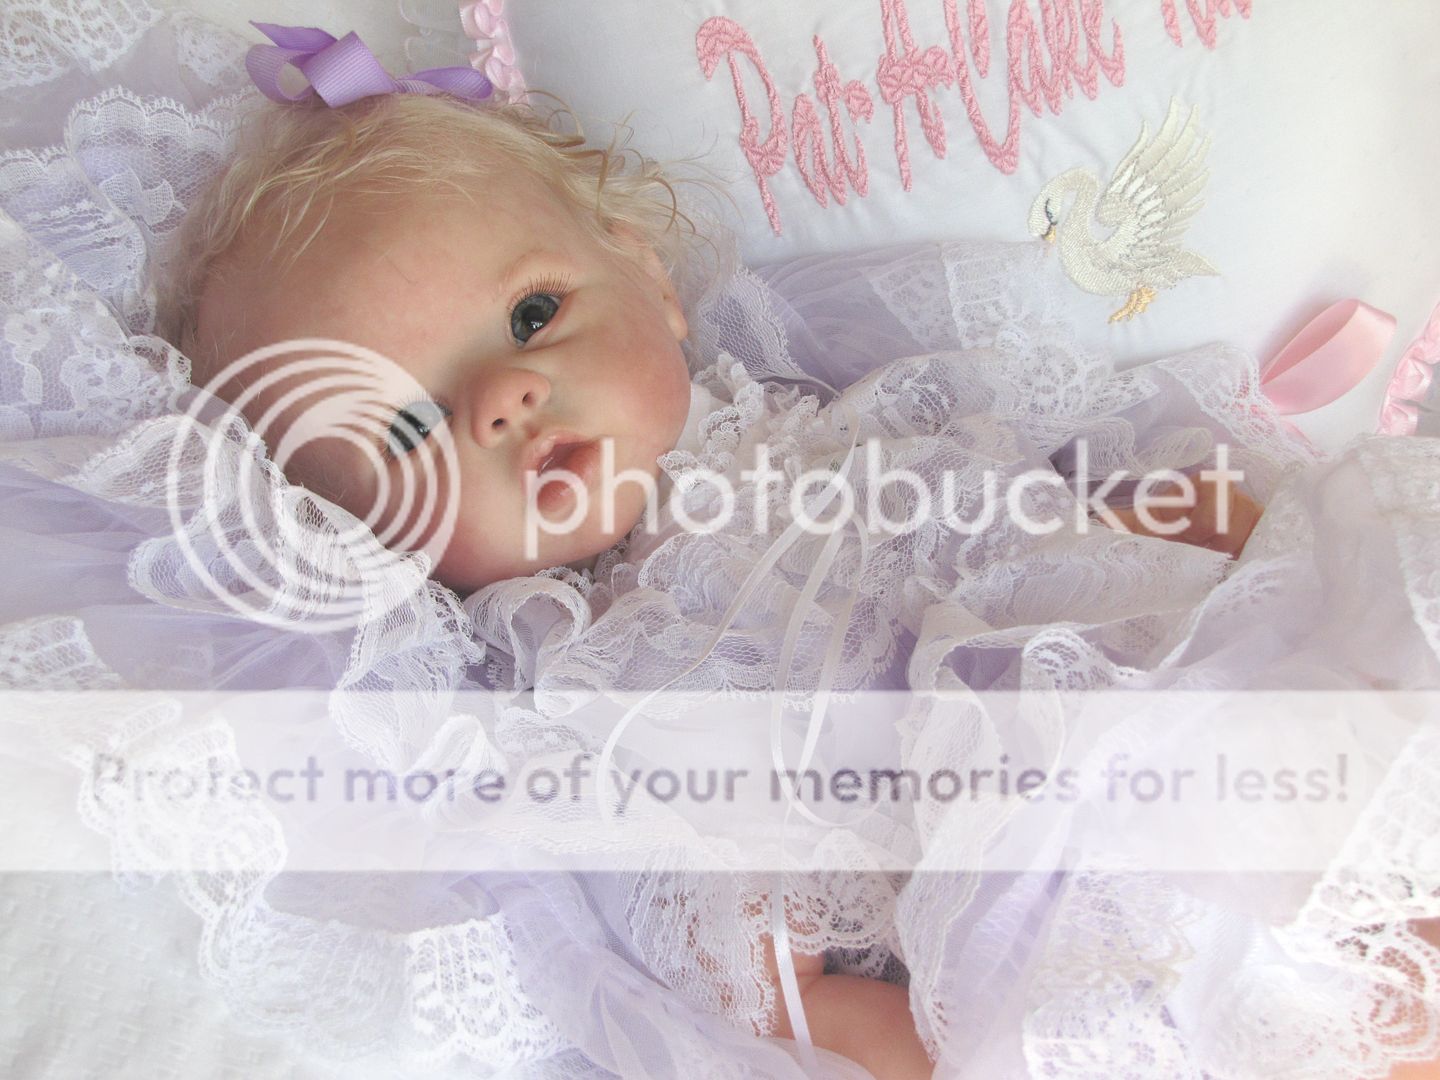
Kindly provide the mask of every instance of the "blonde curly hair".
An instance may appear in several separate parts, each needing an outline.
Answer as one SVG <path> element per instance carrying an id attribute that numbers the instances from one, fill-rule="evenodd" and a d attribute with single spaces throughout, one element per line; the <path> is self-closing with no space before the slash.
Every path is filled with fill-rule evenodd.
<path id="1" fill-rule="evenodd" d="M 189 208 L 175 239 L 159 298 L 158 332 L 189 355 L 193 349 L 199 300 L 208 281 L 228 252 L 264 223 L 271 253 L 282 268 L 297 259 L 322 231 L 336 199 L 343 194 L 399 194 L 419 186 L 444 187 L 483 201 L 485 178 L 502 162 L 523 167 L 578 211 L 577 217 L 604 245 L 633 258 L 635 236 L 654 250 L 671 276 L 677 276 L 702 242 L 692 219 L 680 210 L 675 187 L 656 163 L 615 144 L 604 150 L 587 146 L 581 134 L 563 130 L 559 122 L 570 115 L 562 107 L 545 115 L 528 104 L 474 104 L 443 95 L 394 94 L 368 98 L 333 110 L 315 101 L 299 105 L 262 104 L 247 116 L 238 133 L 233 161 Z"/>

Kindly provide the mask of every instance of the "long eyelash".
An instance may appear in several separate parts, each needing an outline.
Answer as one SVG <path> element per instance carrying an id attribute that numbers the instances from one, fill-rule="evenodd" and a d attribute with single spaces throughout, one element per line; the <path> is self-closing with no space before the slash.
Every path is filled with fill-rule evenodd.
<path id="1" fill-rule="evenodd" d="M 507 314 L 512 313 L 522 301 L 538 294 L 549 294 L 563 300 L 572 288 L 572 279 L 565 275 L 547 275 L 531 281 L 514 294 L 505 309 Z"/>
<path id="2" fill-rule="evenodd" d="M 407 411 L 417 405 L 432 404 L 437 405 L 447 419 L 453 415 L 453 408 L 439 395 L 430 395 L 410 399 L 400 406 L 390 411 L 393 417 L 398 418 L 400 414 Z M 383 458 L 387 460 L 395 460 L 396 455 L 390 447 L 389 430 L 388 424 L 386 429 L 381 432 L 377 440 L 377 446 Z"/>

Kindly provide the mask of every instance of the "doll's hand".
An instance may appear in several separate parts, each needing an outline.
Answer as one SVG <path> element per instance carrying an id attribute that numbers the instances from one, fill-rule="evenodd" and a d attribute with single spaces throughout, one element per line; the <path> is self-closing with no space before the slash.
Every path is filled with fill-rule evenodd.
<path id="1" fill-rule="evenodd" d="M 1264 509 L 1232 484 L 1219 485 L 1215 480 L 1192 479 L 1189 491 L 1184 493 L 1180 484 L 1173 482 L 1154 485 L 1146 499 L 1139 499 L 1133 508 L 1111 508 L 1111 513 L 1132 533 L 1169 539 L 1221 552 L 1234 557 L 1240 554 Z"/>

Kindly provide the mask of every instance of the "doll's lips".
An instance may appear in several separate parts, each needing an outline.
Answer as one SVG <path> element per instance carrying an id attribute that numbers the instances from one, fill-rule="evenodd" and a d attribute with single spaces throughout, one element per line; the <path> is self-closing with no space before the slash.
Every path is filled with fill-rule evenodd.
<path id="1" fill-rule="evenodd" d="M 537 507 L 546 517 L 563 510 L 579 496 L 581 490 L 589 492 L 600 463 L 600 440 L 564 433 L 552 433 L 535 440 L 527 450 L 522 472 L 527 492 L 533 492 Z"/>

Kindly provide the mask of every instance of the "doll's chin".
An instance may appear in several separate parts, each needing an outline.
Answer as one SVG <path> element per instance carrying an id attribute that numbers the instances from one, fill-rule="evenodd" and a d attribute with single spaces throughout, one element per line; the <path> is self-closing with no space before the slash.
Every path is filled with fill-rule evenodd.
<path id="1" fill-rule="evenodd" d="M 517 560 L 513 566 L 486 571 L 471 569 L 455 565 L 459 560 L 443 559 L 430 575 L 439 583 L 463 595 L 472 593 L 495 583 L 528 576 L 559 566 L 564 566 L 574 570 L 591 570 L 602 555 L 630 530 L 626 528 L 611 539 L 597 538 L 590 542 L 578 542 L 572 545 L 541 545 L 542 556 L 539 560 L 525 561 Z"/>

